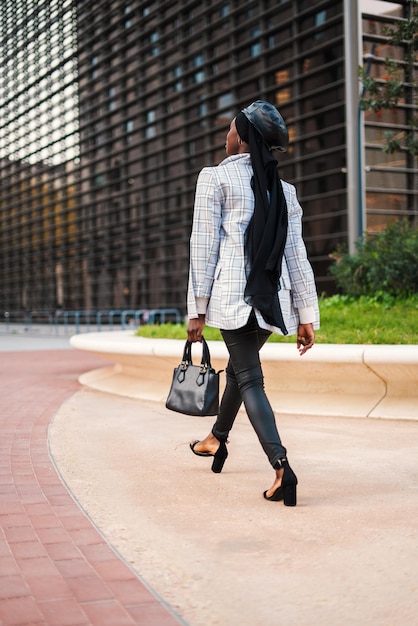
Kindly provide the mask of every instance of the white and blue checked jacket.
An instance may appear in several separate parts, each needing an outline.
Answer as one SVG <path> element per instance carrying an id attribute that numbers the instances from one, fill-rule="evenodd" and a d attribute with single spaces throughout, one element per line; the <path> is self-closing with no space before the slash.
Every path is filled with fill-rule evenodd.
<path id="1" fill-rule="evenodd" d="M 244 291 L 246 283 L 244 240 L 245 231 L 254 211 L 254 197 L 250 182 L 253 174 L 249 153 L 229 156 L 217 166 L 203 168 L 197 180 L 192 231 L 190 241 L 190 264 L 187 302 L 189 319 L 198 317 L 198 313 L 206 313 L 206 325 L 228 330 L 236 329 L 245 325 L 251 312 L 251 306 L 244 301 Z M 280 285 L 278 294 L 286 327 L 289 334 L 295 334 L 299 323 L 313 322 L 315 328 L 319 328 L 319 317 L 318 302 L 312 268 L 307 258 L 306 250 L 302 237 L 302 210 L 297 199 L 295 187 L 282 180 L 288 211 L 288 233 L 285 247 Z M 260 313 L 256 310 L 259 326 L 280 334 L 280 330 L 265 323 Z"/>

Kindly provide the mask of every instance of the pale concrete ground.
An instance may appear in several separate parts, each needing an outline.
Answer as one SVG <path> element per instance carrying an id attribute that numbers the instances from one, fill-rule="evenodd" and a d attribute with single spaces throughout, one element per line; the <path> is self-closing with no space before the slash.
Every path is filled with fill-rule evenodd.
<path id="1" fill-rule="evenodd" d="M 280 430 L 299 478 L 298 507 L 292 508 L 263 500 L 262 494 L 274 478 L 245 415 L 240 415 L 231 436 L 230 455 L 220 476 L 210 472 L 210 460 L 193 456 L 187 443 L 206 434 L 213 419 L 189 417 L 167 411 L 160 403 L 118 397 L 83 388 L 61 407 L 50 429 L 50 448 L 68 486 L 107 538 L 163 599 L 191 626 L 275 626 L 282 623 L 294 626 L 357 624 L 375 626 L 418 623 L 418 505 L 417 422 L 285 416 L 278 418 Z"/>
<path id="2" fill-rule="evenodd" d="M 15 351 L 40 350 L 61 349 L 69 349 L 71 348 L 68 337 L 42 337 L 23 335 L 13 336 L 15 335 L 0 334 L 0 352 Z"/>
<path id="3" fill-rule="evenodd" d="M 57 326 L 46 324 L 35 324 L 29 325 L 21 323 L 11 323 L 7 324 L 0 318 L 0 352 L 9 350 L 18 351 L 24 350 L 53 349 L 61 349 L 70 348 L 69 338 L 77 332 L 76 326 L 70 324 Z M 91 328 L 84 325 L 80 325 L 79 329 L 81 333 L 89 332 Z"/>
<path id="4" fill-rule="evenodd" d="M 274 477 L 244 413 L 240 414 L 231 436 L 230 454 L 221 475 L 210 472 L 210 460 L 193 456 L 188 447 L 189 440 L 203 437 L 212 425 L 212 418 L 188 417 L 168 411 L 161 403 L 116 396 L 84 387 L 61 406 L 50 427 L 50 444 L 53 457 L 70 490 L 107 539 L 166 602 L 192 626 L 276 626 L 283 623 L 293 626 L 383 626 L 418 624 L 418 462 L 418 426 L 417 421 L 280 415 L 277 421 L 292 464 L 299 477 L 298 507 L 292 508 L 263 500 L 262 491 L 269 487 Z"/>

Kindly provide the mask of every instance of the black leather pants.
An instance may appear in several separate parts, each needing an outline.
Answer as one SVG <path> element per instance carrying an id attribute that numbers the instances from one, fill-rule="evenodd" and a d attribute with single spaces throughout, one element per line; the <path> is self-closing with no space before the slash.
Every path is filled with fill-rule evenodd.
<path id="1" fill-rule="evenodd" d="M 221 402 L 218 416 L 212 430 L 213 435 L 220 440 L 227 438 L 242 402 L 243 402 L 250 421 L 272 466 L 280 459 L 286 456 L 286 450 L 281 443 L 273 411 L 264 390 L 264 380 L 259 355 L 259 351 L 271 333 L 259 327 L 253 312 L 246 325 L 238 330 L 222 330 L 221 332 L 230 356 L 226 370 L 226 386 Z"/>

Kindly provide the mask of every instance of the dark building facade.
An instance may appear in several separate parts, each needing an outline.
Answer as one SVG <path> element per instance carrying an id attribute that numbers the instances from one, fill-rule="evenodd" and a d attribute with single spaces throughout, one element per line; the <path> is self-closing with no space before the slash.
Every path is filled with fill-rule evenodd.
<path id="1" fill-rule="evenodd" d="M 73 0 L 3 0 L 0 9 L 1 20 L 0 221 L 0 311 L 177 307 L 185 311 L 189 239 L 195 182 L 199 169 L 224 159 L 225 135 L 232 117 L 243 107 L 259 97 L 275 103 L 287 121 L 291 140 L 289 150 L 280 160 L 280 175 L 296 185 L 304 213 L 304 235 L 320 292 L 332 293 L 334 286 L 328 272 L 330 256 L 340 242 L 352 248 L 364 229 L 381 230 L 390 219 L 417 216 L 416 166 L 404 151 L 392 156 L 381 152 L 385 128 L 403 129 L 414 102 L 403 102 L 383 116 L 360 113 L 357 67 L 373 55 L 369 70 L 379 75 L 385 54 L 402 59 L 402 49 L 389 49 L 381 25 L 402 16 L 410 3 L 388 3 L 388 16 L 362 10 L 356 1 L 330 0 L 183 1 Z"/>

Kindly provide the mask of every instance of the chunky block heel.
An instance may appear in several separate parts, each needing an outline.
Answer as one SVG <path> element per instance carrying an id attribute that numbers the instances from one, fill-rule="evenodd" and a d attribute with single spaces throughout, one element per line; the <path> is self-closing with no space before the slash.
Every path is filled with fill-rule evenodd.
<path id="1" fill-rule="evenodd" d="M 296 484 L 292 485 L 288 485 L 288 486 L 283 488 L 283 492 L 284 496 L 283 498 L 283 502 L 285 506 L 296 506 L 297 500 L 297 489 Z"/>
<path id="2" fill-rule="evenodd" d="M 296 487 L 298 483 L 297 477 L 291 468 L 286 458 L 284 458 L 277 462 L 274 467 L 277 470 L 283 469 L 282 480 L 281 485 L 269 496 L 267 496 L 267 491 L 264 492 L 264 498 L 271 501 L 283 501 L 285 506 L 296 506 L 297 500 L 297 494 Z"/>
<path id="3" fill-rule="evenodd" d="M 228 452 L 225 441 L 220 441 L 220 445 L 217 451 L 214 456 L 214 459 L 212 464 L 212 468 L 211 468 L 214 473 L 221 473 L 225 462 L 228 455 Z"/>

